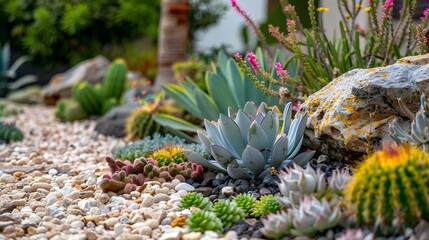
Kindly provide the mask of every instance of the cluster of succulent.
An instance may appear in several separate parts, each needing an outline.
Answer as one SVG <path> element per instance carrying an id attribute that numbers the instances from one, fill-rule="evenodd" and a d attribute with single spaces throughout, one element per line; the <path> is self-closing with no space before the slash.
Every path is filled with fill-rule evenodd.
<path id="1" fill-rule="evenodd" d="M 342 215 L 341 209 L 339 208 L 338 204 L 331 204 L 324 198 L 320 200 L 313 196 L 305 196 L 298 205 L 276 214 L 271 214 L 265 219 L 261 219 L 264 226 L 261 231 L 264 235 L 270 238 L 280 238 L 290 234 L 297 237 L 312 237 L 318 232 L 322 232 L 335 226 L 340 222 Z"/>
<path id="2" fill-rule="evenodd" d="M 209 198 L 205 197 L 200 193 L 191 192 L 186 194 L 182 199 L 180 205 L 183 208 L 197 207 L 201 210 L 194 212 L 187 220 L 186 224 L 189 229 L 193 231 L 197 231 L 202 232 L 210 230 L 220 233 L 222 233 L 224 227 L 229 227 L 233 224 L 245 218 L 245 212 L 239 206 L 235 201 L 231 201 L 226 199 L 222 199 L 218 201 L 213 205 Z"/>
<path id="3" fill-rule="evenodd" d="M 0 122 L 0 142 L 3 142 L 8 143 L 12 141 L 21 141 L 24 137 L 24 135 L 20 129 L 16 127 L 14 123 L 6 123 Z"/>
<path id="4" fill-rule="evenodd" d="M 237 204 L 244 212 L 246 214 L 250 214 L 252 211 L 254 207 L 257 200 L 256 199 L 253 194 L 249 193 L 239 193 L 234 199 L 234 200 Z"/>
<path id="5" fill-rule="evenodd" d="M 101 181 L 99 184 L 101 189 L 105 192 L 111 191 L 116 193 L 121 192 L 128 193 L 135 190 L 145 182 L 155 180 L 162 182 L 170 181 L 174 179 L 178 179 L 183 182 L 188 178 L 192 178 L 194 180 L 201 180 L 204 169 L 202 166 L 195 163 L 185 162 L 177 164 L 175 162 L 165 166 L 159 166 L 155 160 L 142 158 L 136 160 L 132 163 L 129 161 L 116 160 L 110 157 L 105 157 L 112 173 L 104 174 Z"/>
<path id="6" fill-rule="evenodd" d="M 428 152 L 429 150 L 429 108 L 427 104 L 425 95 L 423 93 L 421 96 L 421 102 L 419 110 L 414 116 L 410 110 L 406 106 L 399 98 L 398 103 L 401 110 L 412 122 L 411 127 L 411 133 L 409 134 L 404 131 L 395 119 L 389 126 L 389 133 L 391 138 L 398 144 L 403 144 L 408 143 L 424 150 Z"/>
<path id="7" fill-rule="evenodd" d="M 278 174 L 279 179 L 278 186 L 282 196 L 276 196 L 276 199 L 282 204 L 281 211 L 267 216 L 267 218 L 262 220 L 264 227 L 260 230 L 264 235 L 270 238 L 280 238 L 291 234 L 298 237 L 305 236 L 310 237 L 314 236 L 317 232 L 321 232 L 337 225 L 342 217 L 342 211 L 341 206 L 343 193 L 341 191 L 351 178 L 349 172 L 345 170 L 336 170 L 330 178 L 326 179 L 325 174 L 318 169 L 316 172 L 309 164 L 304 169 L 294 163 L 294 168 L 288 168 Z"/>
<path id="8" fill-rule="evenodd" d="M 264 102 L 258 107 L 252 102 L 247 102 L 242 110 L 236 112 L 230 108 L 227 116 L 221 113 L 217 123 L 206 120 L 204 122 L 207 134 L 201 131 L 198 132 L 198 136 L 204 147 L 207 152 L 214 157 L 215 161 L 210 161 L 201 156 L 190 151 L 185 151 L 186 156 L 192 161 L 200 164 L 208 168 L 227 173 L 232 179 L 249 179 L 254 178 L 261 179 L 270 174 L 273 169 L 278 170 L 294 162 L 299 165 L 305 165 L 311 158 L 314 154 L 314 151 L 309 151 L 298 154 L 301 147 L 307 118 L 307 114 L 296 116 L 292 122 L 292 107 L 291 102 L 287 104 L 284 110 L 281 127 L 277 106 L 274 106 L 269 112 Z"/>
<path id="9" fill-rule="evenodd" d="M 153 134 L 155 135 L 145 137 L 140 141 L 129 144 L 127 146 L 113 150 L 112 153 L 115 158 L 119 159 L 128 160 L 132 162 L 136 159 L 144 157 L 148 157 L 152 154 L 158 150 L 170 145 L 180 147 L 184 149 L 189 149 L 202 155 L 206 157 L 209 156 L 201 144 L 185 143 L 185 140 L 179 137 L 170 135 L 171 134 L 162 135 L 158 133 Z"/>
<path id="10" fill-rule="evenodd" d="M 257 217 L 263 216 L 267 215 L 271 213 L 275 213 L 280 210 L 280 204 L 273 195 L 264 195 L 257 201 L 255 203 L 252 209 L 251 214 L 252 216 Z"/>
<path id="11" fill-rule="evenodd" d="M 170 164 L 171 163 L 180 163 L 188 161 L 181 147 L 168 145 L 153 153 L 150 157 L 157 161 L 158 165 L 161 166 L 165 166 Z"/>
<path id="12" fill-rule="evenodd" d="M 429 221 L 429 155 L 424 151 L 410 145 L 398 146 L 391 144 L 385 144 L 382 151 L 378 151 L 369 156 L 362 164 L 355 174 L 351 181 L 345 186 L 345 194 L 346 202 L 357 221 L 361 225 L 365 225 L 373 228 L 376 232 L 384 234 L 396 234 L 402 232 L 407 227 L 413 227 L 421 220 Z"/>

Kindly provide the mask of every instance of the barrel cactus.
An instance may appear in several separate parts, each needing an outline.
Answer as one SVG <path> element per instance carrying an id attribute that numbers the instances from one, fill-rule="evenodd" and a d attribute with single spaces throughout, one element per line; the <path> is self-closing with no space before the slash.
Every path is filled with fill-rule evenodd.
<path id="1" fill-rule="evenodd" d="M 0 122 L 0 141 L 8 143 L 12 141 L 21 141 L 24 137 L 23 133 L 22 132 L 19 128 L 16 127 L 14 123 L 6 123 Z"/>
<path id="2" fill-rule="evenodd" d="M 356 219 L 360 224 L 365 225 L 373 226 L 376 231 L 388 234 L 394 233 L 402 230 L 406 227 L 413 227 L 419 220 L 423 219 L 429 222 L 429 156 L 423 151 L 409 145 L 401 146 L 389 145 L 385 145 L 382 150 L 375 152 L 366 159 L 355 173 L 351 181 L 345 186 L 345 195 L 355 215 Z"/>
<path id="3" fill-rule="evenodd" d="M 146 136 L 150 136 L 157 132 L 161 134 L 165 132 L 164 128 L 157 123 L 152 119 L 152 115 L 156 110 L 156 105 L 152 103 L 145 103 L 140 107 L 134 110 L 127 119 L 126 122 L 125 130 L 127 137 L 127 139 L 132 140 L 140 140 Z"/>
<path id="4" fill-rule="evenodd" d="M 274 169 L 278 170 L 294 162 L 300 165 L 306 164 L 314 154 L 313 151 L 301 153 L 297 155 L 301 147 L 307 118 L 306 114 L 299 115 L 292 122 L 292 107 L 291 102 L 287 104 L 284 110 L 282 127 L 279 130 L 280 122 L 277 107 L 274 107 L 268 112 L 264 103 L 257 107 L 251 102 L 247 102 L 243 109 L 235 112 L 230 108 L 228 112 L 228 116 L 221 114 L 217 123 L 206 120 L 204 122 L 207 134 L 199 131 L 197 135 L 207 151 L 214 157 L 215 161 L 210 161 L 190 151 L 185 151 L 185 153 L 190 160 L 198 163 L 206 167 L 228 173 L 233 179 L 247 179 L 256 178 L 260 179 L 266 176 Z"/>

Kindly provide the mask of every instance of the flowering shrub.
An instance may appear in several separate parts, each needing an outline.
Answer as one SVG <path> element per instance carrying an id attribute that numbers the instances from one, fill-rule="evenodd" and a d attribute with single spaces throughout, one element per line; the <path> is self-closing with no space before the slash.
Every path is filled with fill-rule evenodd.
<path id="1" fill-rule="evenodd" d="M 417 0 L 405 0 L 397 23 L 393 23 L 393 0 L 368 0 L 366 9 L 363 0 L 353 1 L 342 0 L 338 1 L 341 18 L 339 24 L 341 32 L 340 37 L 330 41 L 324 32 L 323 15 L 330 10 L 325 7 L 316 8 L 313 0 L 308 1 L 311 25 L 310 29 L 304 29 L 294 7 L 285 1 L 281 1 L 286 18 L 287 32 L 281 32 L 278 27 L 270 25 L 268 30 L 270 34 L 278 40 L 293 55 L 288 63 L 296 63 L 299 71 L 298 79 L 294 79 L 283 69 L 288 66 L 275 65 L 277 73 L 281 80 L 277 81 L 270 77 L 260 68 L 257 60 L 249 53 L 247 57 L 249 65 L 237 54 L 236 59 L 240 66 L 250 77 L 258 88 L 264 89 L 263 81 L 267 81 L 271 84 L 281 85 L 284 90 L 277 93 L 265 92 L 269 94 L 284 94 L 285 98 L 297 92 L 308 94 L 318 90 L 332 79 L 354 68 L 370 68 L 389 64 L 404 56 L 420 54 L 426 54 L 429 50 L 427 45 L 428 40 L 425 34 L 425 29 L 429 21 L 429 6 L 422 14 L 421 21 L 417 25 L 413 23 L 412 16 L 415 10 Z M 266 40 L 256 24 L 252 20 L 245 10 L 241 9 L 236 0 L 229 1 L 233 9 L 244 18 L 247 24 L 260 40 L 262 47 L 266 47 Z M 369 25 L 368 29 L 363 28 L 357 21 L 357 17 L 362 14 L 367 14 Z M 320 14 L 318 23 L 316 20 L 317 14 Z M 361 39 L 365 40 L 362 47 L 360 42 Z"/>

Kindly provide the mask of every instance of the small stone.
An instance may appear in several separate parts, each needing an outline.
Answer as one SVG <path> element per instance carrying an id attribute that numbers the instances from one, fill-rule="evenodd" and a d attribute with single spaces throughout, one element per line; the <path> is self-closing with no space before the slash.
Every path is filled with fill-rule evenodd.
<path id="1" fill-rule="evenodd" d="M 182 240 L 197 240 L 201 239 L 202 233 L 198 232 L 193 232 L 185 234 L 182 236 Z"/>
<path id="2" fill-rule="evenodd" d="M 52 187 L 52 185 L 48 183 L 40 182 L 36 182 L 31 185 L 33 193 L 34 192 L 35 192 L 39 189 L 43 189 L 49 191 Z"/>
<path id="3" fill-rule="evenodd" d="M 42 233 L 46 233 L 48 230 L 46 227 L 42 226 L 38 227 L 37 227 L 36 231 L 38 232 L 36 233 L 40 233 L 38 234 Z"/>
<path id="4" fill-rule="evenodd" d="M 127 207 L 130 209 L 134 210 L 139 209 L 140 205 L 139 207 L 139 204 L 138 204 L 134 202 L 135 203 L 133 203 L 129 206 Z"/>
<path id="5" fill-rule="evenodd" d="M 210 187 L 198 187 L 200 188 L 196 188 L 195 191 L 195 192 L 203 194 L 204 197 L 207 197 L 211 195 L 213 189 Z"/>
<path id="6" fill-rule="evenodd" d="M 142 200 L 142 204 L 140 204 L 144 207 L 149 207 L 153 205 L 154 203 L 154 197 L 152 195 L 148 195 Z"/>
<path id="7" fill-rule="evenodd" d="M 140 196 L 141 194 L 141 193 L 137 191 L 133 191 L 129 194 L 133 197 L 137 197 L 136 198 Z"/>
<path id="8" fill-rule="evenodd" d="M 98 207 L 97 201 L 93 198 L 87 198 L 89 199 L 85 199 L 79 202 L 78 205 L 84 212 L 89 212 L 91 209 L 92 208 Z"/>
<path id="9" fill-rule="evenodd" d="M 172 221 L 172 219 L 168 217 L 167 217 L 163 219 L 162 220 L 160 223 L 160 225 L 170 225 Z"/>
<path id="10" fill-rule="evenodd" d="M 49 169 L 48 173 L 50 176 L 54 176 L 58 174 L 58 170 L 54 168 L 53 169 Z"/>
<path id="11" fill-rule="evenodd" d="M 23 190 L 28 193 L 32 191 L 32 190 L 31 186 L 30 186 L 27 185 L 23 187 Z"/>
<path id="12" fill-rule="evenodd" d="M 14 172 L 13 175 L 13 177 L 18 178 L 19 178 L 25 175 L 25 173 L 20 171 L 16 172 Z"/>
<path id="13" fill-rule="evenodd" d="M 176 191 L 184 190 L 188 192 L 191 192 L 195 190 L 195 188 L 191 185 L 187 183 L 179 183 L 175 188 Z"/>
<path id="14" fill-rule="evenodd" d="M 182 236 L 182 232 L 180 230 L 178 231 L 179 230 L 175 230 L 173 231 L 169 231 L 163 234 L 159 239 L 162 240 L 180 240 Z"/>
<path id="15" fill-rule="evenodd" d="M 120 219 L 113 217 L 112 218 L 106 219 L 104 222 L 105 225 L 110 228 L 113 228 L 115 224 L 116 224 L 120 221 L 118 220 Z"/>
<path id="16" fill-rule="evenodd" d="M 2 233 L 8 235 L 15 232 L 15 228 L 14 225 L 9 225 L 5 227 L 4 226 Z"/>
<path id="17" fill-rule="evenodd" d="M 0 178 L 0 182 L 9 183 L 15 183 L 16 181 L 15 177 L 12 176 L 12 175 L 4 173 L 5 174 L 2 174 Z"/>
<path id="18" fill-rule="evenodd" d="M 159 222 L 160 222 L 167 216 L 167 212 L 165 210 L 157 209 L 159 210 L 154 210 L 154 211 L 150 213 L 151 218 L 157 220 Z"/>
<path id="19" fill-rule="evenodd" d="M 175 227 L 183 227 L 186 223 L 187 217 L 183 215 L 181 216 L 180 216 L 176 218 L 171 222 L 170 226 Z"/>
<path id="20" fill-rule="evenodd" d="M 107 193 L 100 193 L 102 194 L 97 194 L 95 195 L 95 199 L 99 202 L 103 204 L 107 203 L 109 200 L 110 199 L 111 199 Z"/>
<path id="21" fill-rule="evenodd" d="M 180 180 L 176 179 L 174 179 L 171 181 L 171 185 L 173 189 L 174 188 L 179 184 L 181 183 Z"/>
<path id="22" fill-rule="evenodd" d="M 229 196 L 234 194 L 234 187 L 230 186 L 225 186 L 227 187 L 223 187 L 221 191 L 221 195 L 222 194 L 226 196 Z"/>
<path id="23" fill-rule="evenodd" d="M 237 240 L 239 239 L 238 236 L 237 232 L 233 231 L 229 231 L 224 235 L 223 239 L 228 240 Z"/>
<path id="24" fill-rule="evenodd" d="M 17 237 L 21 237 L 25 235 L 25 233 L 24 229 L 23 229 L 20 227 L 16 227 L 15 229 L 15 233 Z"/>
<path id="25" fill-rule="evenodd" d="M 91 191 L 83 191 L 79 192 L 79 198 L 83 199 L 87 198 L 94 197 L 94 193 Z"/>
<path id="26" fill-rule="evenodd" d="M 153 219 L 149 219 L 144 222 L 146 226 L 148 226 L 152 228 L 153 229 L 155 229 L 159 227 L 159 222 L 157 220 Z"/>
<path id="27" fill-rule="evenodd" d="M 115 236 L 118 236 L 124 232 L 123 225 L 120 223 L 118 223 L 114 225 L 114 228 Z"/>
<path id="28" fill-rule="evenodd" d="M 143 226 L 139 228 L 135 230 L 138 234 L 139 234 L 147 236 L 151 236 L 152 234 L 152 228 L 148 226 Z"/>
<path id="29" fill-rule="evenodd" d="M 262 195 L 266 195 L 271 194 L 271 191 L 269 189 L 265 188 L 261 188 L 259 191 L 260 194 Z"/>
<path id="30" fill-rule="evenodd" d="M 213 231 L 209 230 L 210 231 L 206 231 L 205 230 L 204 235 L 201 239 L 202 240 L 209 240 L 218 239 L 219 237 L 218 233 L 217 233 Z"/>
<path id="31" fill-rule="evenodd" d="M 31 226 L 27 228 L 27 232 L 29 235 L 33 235 L 37 233 L 37 229 L 35 227 Z"/>
<path id="32" fill-rule="evenodd" d="M 70 226 L 74 228 L 81 229 L 86 225 L 82 222 L 80 221 L 75 221 L 71 223 Z"/>
<path id="33" fill-rule="evenodd" d="M 154 203 L 158 203 L 162 201 L 168 201 L 170 199 L 169 195 L 163 193 L 159 193 L 155 195 L 154 199 Z"/>
<path id="34" fill-rule="evenodd" d="M 12 203 L 16 206 L 25 206 L 27 202 L 25 199 L 16 199 L 18 200 L 13 200 Z"/>

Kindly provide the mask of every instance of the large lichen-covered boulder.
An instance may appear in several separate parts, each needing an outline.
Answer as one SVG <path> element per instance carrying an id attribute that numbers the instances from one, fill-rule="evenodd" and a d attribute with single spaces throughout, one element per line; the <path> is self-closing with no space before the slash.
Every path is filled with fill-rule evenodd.
<path id="1" fill-rule="evenodd" d="M 300 112 L 307 112 L 309 116 L 305 135 L 304 144 L 338 160 L 354 161 L 366 154 L 368 149 L 379 149 L 384 141 L 390 141 L 388 125 L 395 117 L 404 129 L 409 129 L 410 121 L 401 111 L 398 105 L 398 98 L 401 98 L 408 108 L 414 112 L 418 109 L 421 93 L 429 94 L 429 55 L 422 55 L 399 59 L 395 64 L 383 67 L 368 69 L 358 69 L 352 70 L 335 79 L 325 87 L 309 97 L 301 106 Z"/>

